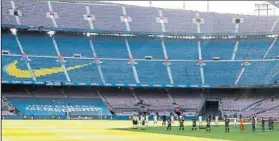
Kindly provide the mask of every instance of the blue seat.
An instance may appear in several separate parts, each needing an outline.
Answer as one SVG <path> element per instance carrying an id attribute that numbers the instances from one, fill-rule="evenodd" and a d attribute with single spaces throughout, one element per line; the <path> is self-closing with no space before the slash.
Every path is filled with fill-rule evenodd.
<path id="1" fill-rule="evenodd" d="M 279 62 L 277 61 L 260 61 L 258 62 L 250 62 L 250 66 L 246 66 L 245 69 L 245 70 L 239 82 L 240 85 L 261 85 L 266 83 L 272 76 L 278 72 L 279 64 Z M 272 81 L 269 83 L 273 83 Z M 278 79 L 278 74 L 277 77 Z"/>
<path id="2" fill-rule="evenodd" d="M 74 55 L 75 54 L 81 54 L 82 57 L 93 57 L 93 55 L 92 51 L 90 47 L 89 41 L 87 37 L 83 35 L 71 34 L 56 34 L 55 37 L 58 47 L 62 56 L 70 56 L 70 57 Z"/>
<path id="3" fill-rule="evenodd" d="M 167 70 L 165 65 L 162 64 L 165 62 L 161 61 L 137 61 L 138 65 L 137 63 L 136 67 L 138 74 L 140 82 L 146 84 L 154 83 L 157 84 L 170 84 L 169 78 L 168 77 Z"/>
<path id="4" fill-rule="evenodd" d="M 136 83 L 134 77 L 132 70 L 131 65 L 128 64 L 128 61 L 123 61 L 107 60 L 103 60 L 101 66 L 101 68 L 103 72 L 106 83 L 127 83 L 134 84 Z"/>
<path id="5" fill-rule="evenodd" d="M 279 56 L 279 42 L 277 39 L 275 43 L 273 46 L 273 47 L 269 52 L 266 58 L 270 59 L 274 59 L 275 57 Z"/>
<path id="6" fill-rule="evenodd" d="M 97 66 L 94 62 L 93 64 L 93 58 L 92 60 L 84 59 L 65 59 L 66 61 L 66 65 L 67 67 L 71 67 L 79 65 L 81 66 L 77 66 L 79 67 L 70 71 L 68 71 L 68 73 L 72 82 L 91 82 L 91 83 L 95 82 L 97 83 L 101 82 L 101 79 L 98 71 Z"/>
<path id="7" fill-rule="evenodd" d="M 30 73 L 25 62 L 21 59 L 21 56 L 5 56 L 3 57 L 2 58 L 2 79 L 5 80 L 10 80 L 8 81 L 15 80 L 32 80 L 31 74 Z M 23 74 L 22 74 L 21 71 L 27 72 Z M 27 74 L 27 78 L 26 76 Z"/>
<path id="8" fill-rule="evenodd" d="M 93 38 L 93 42 L 96 52 L 97 56 L 101 58 L 122 58 L 129 59 L 127 49 L 125 45 L 125 41 L 124 38 L 120 37 L 101 36 L 94 36 Z"/>
<path id="9" fill-rule="evenodd" d="M 2 33 L 1 39 L 2 41 L 2 50 L 7 50 L 12 54 L 21 54 L 21 53 L 15 38 L 13 34 L 12 36 L 12 33 L 7 32 L 9 31 L 5 31 L 3 32 Z"/>
<path id="10" fill-rule="evenodd" d="M 197 40 L 193 40 L 175 39 L 164 39 L 166 48 L 167 49 L 168 57 L 171 59 L 178 59 L 178 60 L 182 59 L 193 60 L 197 60 L 198 58 L 198 53 Z"/>
<path id="11" fill-rule="evenodd" d="M 155 38 L 139 37 L 130 37 L 128 39 L 130 46 L 131 51 L 134 58 L 140 59 L 144 59 L 146 55 L 147 56 L 152 56 L 153 59 L 164 59 L 163 49 L 162 48 L 161 41 L 159 38 Z"/>
<path id="12" fill-rule="evenodd" d="M 35 75 L 38 81 L 66 81 L 66 77 L 61 66 L 59 62 L 57 62 L 57 58 L 46 58 L 30 57 L 31 61 L 30 60 L 30 65 L 31 65 Z"/>
<path id="13" fill-rule="evenodd" d="M 234 85 L 235 82 L 239 73 L 240 73 L 242 66 L 241 67 L 241 62 L 206 62 L 204 68 L 204 72 L 205 82 L 206 84 L 215 85 Z"/>
<path id="14" fill-rule="evenodd" d="M 173 79 L 175 84 L 196 84 L 201 84 L 200 70 L 199 67 L 196 62 L 175 62 L 173 61 L 172 60 L 170 68 L 171 67 Z"/>
<path id="15" fill-rule="evenodd" d="M 230 60 L 232 57 L 233 51 L 236 41 L 234 40 L 202 40 L 201 42 L 202 56 L 204 60 L 212 60 L 213 57 L 220 57 L 221 60 Z"/>
<path id="16" fill-rule="evenodd" d="M 244 58 L 251 59 L 262 59 L 265 53 L 268 49 L 270 45 L 272 42 L 272 40 L 264 39 L 247 39 L 245 40 L 240 40 L 238 48 L 236 55 L 236 59 L 246 59 Z"/>
<path id="17" fill-rule="evenodd" d="M 19 39 L 22 44 L 23 50 L 24 50 L 26 54 L 31 55 L 49 56 L 57 56 L 57 54 L 55 50 L 55 48 L 52 41 L 51 37 L 50 37 L 45 33 L 38 32 L 34 33 L 23 33 L 25 32 L 21 33 L 20 32 Z"/>

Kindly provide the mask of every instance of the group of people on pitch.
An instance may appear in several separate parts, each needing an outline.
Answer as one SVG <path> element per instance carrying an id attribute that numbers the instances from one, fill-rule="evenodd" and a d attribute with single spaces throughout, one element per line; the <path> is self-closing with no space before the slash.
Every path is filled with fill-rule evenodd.
<path id="1" fill-rule="evenodd" d="M 132 118 L 133 128 L 136 129 L 140 126 L 143 131 L 145 128 L 146 127 L 148 127 L 149 119 L 149 114 L 146 112 L 144 112 L 144 113 L 136 115 L 135 113 Z M 173 125 L 174 123 L 174 114 L 172 113 L 170 113 L 170 118 L 169 116 L 168 120 L 166 115 L 162 115 L 162 126 L 166 126 L 167 124 L 167 130 L 171 130 L 172 123 Z M 180 130 L 184 130 L 184 116 L 179 116 Z M 158 120 L 159 114 L 157 113 L 156 112 L 153 116 L 154 125 L 156 125 Z"/>
<path id="2" fill-rule="evenodd" d="M 258 121 L 256 116 L 252 116 L 251 118 L 244 118 L 240 117 L 240 131 L 243 132 L 244 132 L 245 128 L 245 121 L 250 120 L 251 120 L 252 130 L 254 132 L 255 132 L 257 127 Z M 271 117 L 267 119 L 266 119 L 262 117 L 261 122 L 261 126 L 262 126 L 261 130 L 264 131 L 265 131 L 265 123 L 267 120 L 268 124 L 268 129 L 269 131 L 273 131 L 274 127 L 274 119 Z M 237 117 L 234 118 L 229 118 L 225 117 L 224 122 L 225 120 L 225 133 L 229 133 L 230 131 L 230 120 L 232 120 L 233 119 L 234 123 L 234 128 L 237 128 Z M 210 123 L 211 121 L 211 117 L 208 117 L 207 120 L 206 131 L 211 131 L 211 127 Z M 196 130 L 196 120 L 195 118 L 191 121 L 193 122 L 192 126 L 192 130 Z M 199 128 L 202 128 L 202 117 L 200 114 L 199 119 Z M 218 123 L 218 116 L 215 116 L 215 124 L 217 127 Z"/>
<path id="3" fill-rule="evenodd" d="M 254 132 L 255 132 L 257 127 L 258 121 L 256 116 L 252 116 L 251 118 L 244 118 L 240 117 L 240 131 L 243 132 L 244 132 L 245 128 L 245 121 L 250 120 L 251 120 L 252 130 Z M 268 124 L 268 129 L 269 131 L 273 131 L 274 127 L 274 119 L 271 117 L 267 119 L 266 119 L 262 117 L 261 122 L 262 127 L 261 130 L 264 131 L 265 131 L 265 123 L 267 120 Z M 233 118 L 230 118 L 225 117 L 224 122 L 225 120 L 225 133 L 229 133 L 230 131 L 230 120 L 232 120 L 233 119 L 234 123 L 234 128 L 237 128 L 237 117 Z M 211 121 L 211 117 L 208 117 L 207 120 L 206 131 L 211 131 L 211 127 L 210 123 Z M 195 117 L 192 121 L 192 130 L 196 130 L 196 120 Z M 199 119 L 199 128 L 202 128 L 202 117 L 200 114 Z M 218 116 L 215 116 L 215 124 L 217 127 L 219 118 Z"/>
<path id="4" fill-rule="evenodd" d="M 148 127 L 149 119 L 149 114 L 146 112 L 136 115 L 135 113 L 132 118 L 133 128 L 136 129 L 139 127 L 141 127 L 142 131 L 143 129 L 144 131 L 145 127 Z M 153 116 L 154 124 L 157 124 L 158 116 L 159 116 L 158 113 L 155 113 Z"/>
<path id="5" fill-rule="evenodd" d="M 149 117 L 148 113 L 145 113 L 141 114 L 132 116 L 133 128 L 138 128 L 140 125 L 142 130 L 149 126 L 148 125 Z M 240 131 L 243 132 L 245 131 L 245 121 L 251 120 L 252 130 L 254 132 L 256 131 L 258 120 L 256 116 L 254 116 L 250 118 L 244 118 L 240 117 Z M 167 130 L 172 130 L 172 126 L 174 123 L 174 115 L 172 112 L 167 120 L 167 116 L 165 115 L 162 116 L 162 126 L 167 126 Z M 273 131 L 274 127 L 274 119 L 271 117 L 267 119 L 266 119 L 262 117 L 261 122 L 261 130 L 265 132 L 265 123 L 268 122 L 268 129 L 269 131 Z M 209 116 L 206 120 L 206 126 L 202 126 L 202 117 L 200 114 L 198 118 L 199 122 L 199 129 L 206 129 L 206 131 L 210 132 L 211 130 L 211 117 Z M 235 117 L 233 118 L 229 118 L 225 117 L 225 133 L 229 133 L 230 131 L 230 120 L 233 120 L 234 124 L 234 128 L 237 128 L 237 120 L 239 120 Z M 179 129 L 180 130 L 184 130 L 184 115 L 178 115 Z M 193 117 L 192 122 L 192 131 L 197 131 L 197 119 Z M 159 116 L 157 112 L 156 114 L 153 115 L 154 125 L 156 125 Z M 215 117 L 215 126 L 217 126 L 219 122 L 219 117 L 217 114 Z"/>
<path id="6" fill-rule="evenodd" d="M 267 119 L 266 120 L 263 116 L 261 119 L 261 130 L 264 131 L 265 131 L 265 124 L 267 120 L 268 124 L 268 129 L 269 131 L 273 131 L 274 127 L 274 119 L 271 117 L 270 117 Z M 255 132 L 258 124 L 258 120 L 256 116 L 253 116 L 249 119 L 246 120 L 251 120 L 252 130 L 254 132 Z M 240 120 L 240 131 L 243 132 L 244 132 L 245 128 L 245 119 L 241 117 Z"/>

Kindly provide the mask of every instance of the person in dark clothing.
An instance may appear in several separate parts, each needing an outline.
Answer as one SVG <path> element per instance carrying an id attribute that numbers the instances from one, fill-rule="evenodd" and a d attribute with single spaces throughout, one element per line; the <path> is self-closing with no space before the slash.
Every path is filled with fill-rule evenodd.
<path id="1" fill-rule="evenodd" d="M 162 117 L 163 123 L 162 121 L 162 126 L 166 126 L 166 115 L 163 115 Z"/>
<path id="2" fill-rule="evenodd" d="M 269 127 L 269 131 L 272 131 L 272 117 L 270 117 L 268 123 Z"/>
<path id="3" fill-rule="evenodd" d="M 255 123 L 256 125 L 255 117 L 252 117 L 252 130 L 254 133 L 256 129 L 255 125 L 256 127 Z"/>
<path id="4" fill-rule="evenodd" d="M 229 134 L 229 123 L 230 121 L 227 117 L 225 120 L 225 133 L 227 133 L 228 132 Z"/>
<path id="5" fill-rule="evenodd" d="M 137 124 L 138 121 L 137 120 L 137 116 L 134 114 L 132 118 L 133 129 L 136 129 L 137 127 L 138 122 Z"/>
<path id="6" fill-rule="evenodd" d="M 261 123 L 262 127 L 262 131 L 266 130 L 265 129 L 265 121 L 263 117 L 262 118 Z"/>
<path id="7" fill-rule="evenodd" d="M 211 124 L 211 118 L 209 116 L 207 119 L 206 131 L 212 132 L 211 131 L 211 127 L 210 122 Z"/>
<path id="8" fill-rule="evenodd" d="M 142 123 L 141 129 L 144 130 L 145 130 L 146 118 L 144 114 L 142 114 L 141 119 L 141 125 Z"/>
<path id="9" fill-rule="evenodd" d="M 172 122 L 170 117 L 167 122 L 168 122 L 167 129 L 167 130 L 171 130 L 171 126 Z"/>
<path id="10" fill-rule="evenodd" d="M 179 125 L 179 130 L 184 130 L 184 117 L 185 116 L 181 115 L 179 117 L 179 121 L 180 127 Z"/>
<path id="11" fill-rule="evenodd" d="M 271 127 L 273 131 L 274 128 L 274 119 L 272 118 L 271 123 Z"/>
<path id="12" fill-rule="evenodd" d="M 196 118 L 193 118 L 192 121 L 192 132 L 193 130 L 197 131 L 196 122 Z"/>

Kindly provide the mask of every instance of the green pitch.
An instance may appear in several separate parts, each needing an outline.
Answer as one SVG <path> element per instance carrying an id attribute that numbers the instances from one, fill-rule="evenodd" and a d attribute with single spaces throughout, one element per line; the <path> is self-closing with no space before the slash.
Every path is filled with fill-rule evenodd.
<path id="1" fill-rule="evenodd" d="M 204 129 L 197 129 L 197 131 L 193 131 L 191 130 L 191 126 L 185 126 L 185 127 L 184 131 L 179 131 L 179 127 L 177 126 L 173 126 L 171 131 L 167 131 L 165 127 L 160 126 L 156 127 L 147 127 L 145 130 L 128 128 L 124 129 L 118 129 L 121 130 L 125 130 L 137 132 L 147 132 L 151 133 L 175 135 L 182 136 L 186 136 L 199 137 L 213 139 L 229 140 L 238 141 L 279 141 L 279 126 L 275 124 L 274 130 L 271 132 L 266 129 L 264 133 L 261 129 L 261 125 L 259 124 L 256 130 L 256 132 L 252 132 L 252 126 L 250 125 L 245 125 L 245 132 L 240 132 L 239 126 L 238 128 L 234 128 L 232 125 L 230 128 L 230 133 L 225 133 L 225 129 L 223 125 L 220 125 L 216 127 L 212 125 L 211 132 L 206 132 L 206 130 Z M 267 128 L 267 125 L 264 127 Z"/>

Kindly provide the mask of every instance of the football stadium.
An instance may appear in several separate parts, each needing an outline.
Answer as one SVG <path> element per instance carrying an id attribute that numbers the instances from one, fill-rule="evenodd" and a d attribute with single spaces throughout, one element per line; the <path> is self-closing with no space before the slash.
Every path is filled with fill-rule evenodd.
<path id="1" fill-rule="evenodd" d="M 179 9 L 171 9 L 152 6 L 141 6 L 99 1 L 92 2 L 65 1 L 8 0 L 1 0 L 1 60 L 2 64 L 1 71 L 1 101 L 2 141 L 160 141 L 279 141 L 279 43 L 278 39 L 279 29 L 279 15 L 257 15 L 235 14 Z M 266 11 L 269 11 L 268 6 L 279 7 L 279 1 L 270 1 L 265 3 Z"/>

